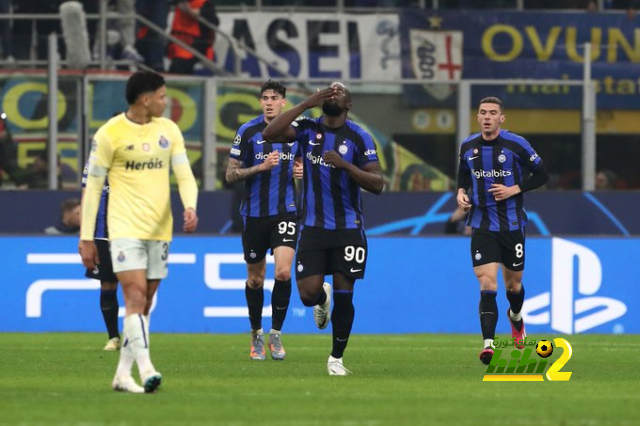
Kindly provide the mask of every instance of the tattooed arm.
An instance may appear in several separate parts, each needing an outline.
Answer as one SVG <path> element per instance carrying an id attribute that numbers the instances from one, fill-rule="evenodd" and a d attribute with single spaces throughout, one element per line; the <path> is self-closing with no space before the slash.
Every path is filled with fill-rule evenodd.
<path id="1" fill-rule="evenodd" d="M 227 182 L 231 184 L 262 172 L 270 170 L 278 164 L 280 159 L 280 155 L 278 151 L 273 151 L 265 158 L 264 162 L 254 166 L 246 168 L 243 167 L 243 162 L 236 159 L 230 158 L 228 164 L 225 176 Z"/>

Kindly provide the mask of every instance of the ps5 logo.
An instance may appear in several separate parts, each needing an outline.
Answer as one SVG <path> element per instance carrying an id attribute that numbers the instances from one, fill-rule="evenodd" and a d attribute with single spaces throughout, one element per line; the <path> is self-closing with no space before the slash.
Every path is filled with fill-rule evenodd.
<path id="1" fill-rule="evenodd" d="M 607 297 L 594 296 L 602 286 L 602 266 L 599 258 L 593 251 L 579 244 L 558 238 L 552 238 L 552 272 L 551 291 L 536 296 L 525 300 L 522 312 L 526 319 L 527 324 L 538 325 L 550 324 L 552 329 L 562 333 L 571 334 L 584 332 L 621 317 L 627 312 L 627 307 L 623 302 Z M 550 310 L 539 311 L 550 306 Z"/>
<path id="2" fill-rule="evenodd" d="M 100 281 L 93 279 L 39 279 L 30 284 L 26 294 L 26 299 L 25 314 L 27 318 L 38 318 L 42 317 L 42 311 L 43 297 L 45 292 L 56 291 L 67 291 L 100 290 Z M 81 264 L 81 257 L 76 253 L 29 253 L 27 256 L 27 264 L 46 265 L 44 266 L 71 264 Z M 195 264 L 196 256 L 192 253 L 185 254 L 178 253 L 174 254 L 169 254 L 168 262 L 171 264 Z M 157 292 L 152 302 L 151 313 L 154 310 L 157 302 Z M 125 313 L 125 308 L 120 306 L 119 313 L 119 317 L 124 317 Z"/>
<path id="3" fill-rule="evenodd" d="M 244 291 L 246 284 L 246 278 L 236 279 L 223 278 L 221 271 L 222 264 L 237 264 L 242 265 L 245 263 L 243 254 L 227 253 L 221 253 L 219 254 L 205 254 L 205 264 L 204 275 L 205 283 L 211 290 L 233 290 Z M 247 317 L 247 306 L 206 306 L 203 310 L 204 317 Z M 264 288 L 269 291 L 273 291 L 275 281 L 272 279 L 264 279 Z M 264 306 L 263 311 L 263 317 L 271 317 L 272 313 L 271 306 Z M 266 264 L 275 264 L 275 259 L 273 255 L 266 255 Z"/>

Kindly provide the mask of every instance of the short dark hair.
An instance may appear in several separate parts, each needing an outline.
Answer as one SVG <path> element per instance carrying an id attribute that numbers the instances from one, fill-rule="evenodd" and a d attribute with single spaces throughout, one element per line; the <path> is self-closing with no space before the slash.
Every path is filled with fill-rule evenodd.
<path id="1" fill-rule="evenodd" d="M 265 91 L 271 90 L 279 94 L 284 98 L 286 98 L 286 87 L 279 82 L 271 80 L 266 81 L 261 87 L 260 96 L 261 96 L 261 98 Z"/>
<path id="2" fill-rule="evenodd" d="M 126 85 L 126 99 L 129 105 L 133 105 L 137 101 L 139 97 L 145 93 L 156 91 L 166 84 L 163 76 L 153 71 L 138 71 L 129 78 Z"/>
<path id="3" fill-rule="evenodd" d="M 499 98 L 495 97 L 486 97 L 482 99 L 481 99 L 478 105 L 478 108 L 481 104 L 486 103 L 496 104 L 499 106 L 501 113 L 503 110 L 503 104 L 501 100 Z"/>
<path id="4" fill-rule="evenodd" d="M 72 199 L 67 199 L 62 202 L 60 207 L 61 211 L 61 215 L 64 215 L 65 212 L 71 211 L 81 204 L 80 199 L 76 198 L 70 198 Z"/>

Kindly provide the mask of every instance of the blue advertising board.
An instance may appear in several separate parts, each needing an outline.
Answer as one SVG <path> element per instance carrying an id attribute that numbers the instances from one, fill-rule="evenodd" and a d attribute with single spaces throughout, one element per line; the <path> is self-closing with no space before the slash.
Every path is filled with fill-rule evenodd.
<path id="1" fill-rule="evenodd" d="M 366 278 L 356 284 L 354 301 L 356 308 L 355 333 L 420 333 L 427 332 L 480 333 L 477 312 L 479 288 L 472 270 L 468 237 L 433 238 L 417 237 L 370 237 Z M 527 239 L 525 281 L 527 296 L 523 310 L 529 333 L 640 333 L 640 288 L 637 284 L 640 268 L 636 253 L 640 252 L 640 238 L 554 238 L 534 237 Z M 0 331 L 27 332 L 70 331 L 99 332 L 104 330 L 99 304 L 99 282 L 85 278 L 77 249 L 77 237 L 0 237 L 0 289 L 4 303 L 0 315 Z M 216 333 L 248 332 L 249 328 L 244 292 L 246 273 L 239 237 L 191 237 L 176 237 L 171 247 L 169 277 L 162 283 L 152 311 L 152 330 L 157 332 Z M 287 333 L 317 333 L 311 309 L 302 305 L 294 286 L 290 309 L 284 329 Z M 502 289 L 498 298 L 501 318 L 498 324 L 498 332 L 503 335 L 510 331 L 505 315 L 508 304 Z M 274 281 L 267 279 L 266 286 L 264 327 L 270 327 L 270 291 Z M 272 259 L 268 259 L 267 278 L 273 277 Z"/>
<path id="2" fill-rule="evenodd" d="M 582 235 L 633 236 L 640 235 L 640 226 L 635 209 L 629 207 L 640 205 L 640 191 L 604 191 L 591 192 L 569 191 L 534 191 L 526 194 L 525 201 L 529 222 L 527 229 L 528 235 Z M 455 195 L 451 192 L 385 192 L 378 196 L 363 192 L 363 204 L 366 217 L 364 224 L 370 236 L 393 235 L 443 235 L 445 223 L 456 208 Z M 11 207 L 0 209 L 0 234 L 33 234 L 42 233 L 43 229 L 56 223 L 59 215 L 59 206 L 66 198 L 79 198 L 79 191 L 0 191 L 0 205 Z M 236 212 L 231 191 L 200 191 L 198 204 L 200 216 L 197 234 L 227 234 L 230 230 L 232 210 Z M 172 192 L 172 201 L 175 234 L 182 232 L 182 206 L 178 192 Z"/>

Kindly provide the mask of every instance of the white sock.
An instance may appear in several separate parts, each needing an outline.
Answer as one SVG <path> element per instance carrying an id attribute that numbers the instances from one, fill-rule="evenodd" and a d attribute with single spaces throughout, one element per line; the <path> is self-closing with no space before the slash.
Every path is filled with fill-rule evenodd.
<path id="1" fill-rule="evenodd" d="M 150 346 L 150 332 L 149 334 L 150 326 L 150 314 L 144 316 L 146 321 L 146 331 L 147 339 Z"/>
<path id="2" fill-rule="evenodd" d="M 494 348 L 494 347 L 493 343 L 494 339 L 484 339 L 484 346 L 485 348 L 489 347 Z"/>
<path id="3" fill-rule="evenodd" d="M 126 336 L 133 355 L 138 366 L 139 371 L 141 375 L 146 372 L 155 370 L 150 360 L 148 335 L 147 331 L 146 320 L 144 316 L 140 314 L 133 314 L 125 317 L 124 322 L 124 327 Z"/>
<path id="4" fill-rule="evenodd" d="M 131 346 L 128 344 L 126 334 L 126 329 L 123 329 L 122 338 L 123 343 L 120 351 L 119 360 L 116 372 L 116 377 L 125 376 L 130 376 L 131 372 L 135 359 L 135 358 L 131 350 Z"/>
<path id="5" fill-rule="evenodd" d="M 338 362 L 342 364 L 342 358 L 334 358 L 334 357 L 330 355 L 328 361 L 330 363 L 334 362 Z"/>
<path id="6" fill-rule="evenodd" d="M 521 312 L 515 313 L 514 312 L 510 310 L 510 316 L 513 321 L 520 321 L 522 318 L 522 314 Z"/>

